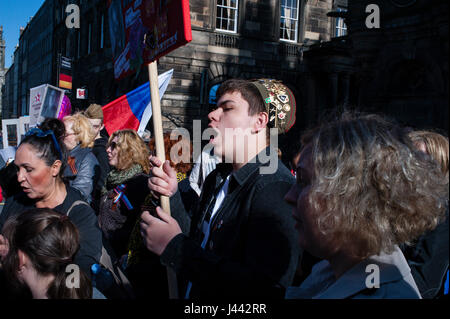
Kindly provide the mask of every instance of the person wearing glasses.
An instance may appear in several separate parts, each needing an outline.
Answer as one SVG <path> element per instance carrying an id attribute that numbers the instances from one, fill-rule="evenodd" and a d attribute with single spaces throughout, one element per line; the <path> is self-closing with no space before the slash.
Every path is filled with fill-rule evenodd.
<path id="1" fill-rule="evenodd" d="M 64 143 L 69 153 L 68 164 L 64 172 L 64 177 L 69 180 L 70 185 L 74 188 L 80 191 L 87 202 L 91 204 L 92 198 L 92 194 L 95 189 L 100 177 L 100 167 L 97 159 L 92 152 L 94 134 L 90 122 L 82 113 L 77 113 L 73 115 L 64 117 L 63 120 L 66 132 L 64 139 Z"/>
<path id="2" fill-rule="evenodd" d="M 75 189 L 63 182 L 63 172 L 66 165 L 67 151 L 62 139 L 64 135 L 64 126 L 60 120 L 54 119 L 45 120 L 40 127 L 29 130 L 17 149 L 14 164 L 17 169 L 17 179 L 21 187 L 21 192 L 7 198 L 3 211 L 0 217 L 0 228 L 1 230 L 9 217 L 23 213 L 30 209 L 37 208 L 49 208 L 68 217 L 78 229 L 80 236 L 80 249 L 75 253 L 74 261 L 86 274 L 90 275 L 90 268 L 92 264 L 99 262 L 102 250 L 102 239 L 101 232 L 98 226 L 97 218 L 93 210 L 87 203 L 83 202 L 83 196 Z M 6 239 L 0 234 L 0 257 L 4 257 L 8 253 L 9 246 Z"/>
<path id="3" fill-rule="evenodd" d="M 109 162 L 112 168 L 107 177 L 100 202 L 98 221 L 104 236 L 110 244 L 109 246 L 116 257 L 120 259 L 122 264 L 126 261 L 128 254 L 128 244 L 131 233 L 135 224 L 141 213 L 141 205 L 143 205 L 145 198 L 149 193 L 147 186 L 147 182 L 150 165 L 148 160 L 149 154 L 149 150 L 144 142 L 134 130 L 126 130 L 115 131 L 109 139 L 107 150 Z"/>

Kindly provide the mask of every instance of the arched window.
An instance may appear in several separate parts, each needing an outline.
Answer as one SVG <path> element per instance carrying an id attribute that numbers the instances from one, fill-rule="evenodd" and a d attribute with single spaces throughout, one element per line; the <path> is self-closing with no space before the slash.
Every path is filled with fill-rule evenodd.
<path id="1" fill-rule="evenodd" d="M 335 37 L 338 37 L 347 35 L 347 27 L 344 21 L 344 18 L 340 17 L 339 17 L 335 19 Z M 346 12 L 347 10 L 346 8 L 342 8 L 338 7 L 337 10 L 337 12 Z"/>
<path id="2" fill-rule="evenodd" d="M 220 84 L 215 84 L 217 85 L 212 86 L 209 92 L 209 100 L 208 98 L 209 104 L 215 105 L 217 102 L 216 97 L 216 93 L 218 89 L 220 86 Z"/>

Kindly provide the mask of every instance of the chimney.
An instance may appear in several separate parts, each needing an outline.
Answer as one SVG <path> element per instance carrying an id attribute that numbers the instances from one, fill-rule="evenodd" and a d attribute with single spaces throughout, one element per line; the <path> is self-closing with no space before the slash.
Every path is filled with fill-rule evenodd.
<path id="1" fill-rule="evenodd" d="M 20 27 L 20 36 L 21 36 L 24 30 L 24 27 Z"/>

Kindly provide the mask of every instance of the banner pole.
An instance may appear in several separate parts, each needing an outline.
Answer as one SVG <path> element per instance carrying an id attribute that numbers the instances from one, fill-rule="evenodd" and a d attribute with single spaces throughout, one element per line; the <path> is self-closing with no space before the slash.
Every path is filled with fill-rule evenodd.
<path id="1" fill-rule="evenodd" d="M 148 65 L 150 89 L 151 96 L 152 112 L 156 152 L 156 156 L 164 163 L 166 159 L 165 154 L 163 135 L 162 121 L 158 79 L 157 64 L 156 60 Z M 167 267 L 169 295 L 169 299 L 178 299 L 178 291 L 176 275 L 172 268 Z M 170 201 L 168 196 L 161 196 L 161 207 L 166 213 L 170 215 Z"/>

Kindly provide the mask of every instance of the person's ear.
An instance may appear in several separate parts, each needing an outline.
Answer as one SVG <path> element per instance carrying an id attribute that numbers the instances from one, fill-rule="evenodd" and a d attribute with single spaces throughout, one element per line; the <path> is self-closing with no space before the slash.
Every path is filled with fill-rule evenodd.
<path id="1" fill-rule="evenodd" d="M 19 258 L 18 272 L 21 273 L 23 272 L 27 263 L 28 259 L 28 258 L 23 251 L 19 250 L 18 251 L 18 260 Z"/>
<path id="2" fill-rule="evenodd" d="M 268 113 L 266 112 L 260 112 L 256 117 L 256 119 L 254 125 L 254 133 L 258 133 L 262 130 L 267 127 L 268 119 Z"/>
<path id="3" fill-rule="evenodd" d="M 61 169 L 62 163 L 60 160 L 57 160 L 52 164 L 51 169 L 51 173 L 53 177 L 55 177 L 59 175 Z"/>

